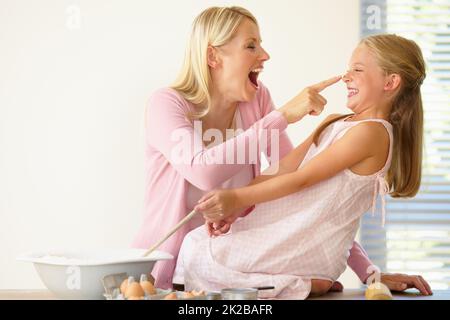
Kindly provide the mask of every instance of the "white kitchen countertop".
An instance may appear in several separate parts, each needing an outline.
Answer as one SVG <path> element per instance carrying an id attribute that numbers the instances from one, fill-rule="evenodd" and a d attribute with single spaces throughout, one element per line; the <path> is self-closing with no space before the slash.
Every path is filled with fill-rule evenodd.
<path id="1" fill-rule="evenodd" d="M 47 290 L 0 290 L 0 300 L 56 300 L 55 296 Z M 417 293 L 417 291 L 410 290 L 406 293 L 393 293 L 393 300 L 450 300 L 450 290 L 435 290 L 433 296 L 423 296 Z M 342 292 L 332 292 L 320 297 L 310 298 L 309 300 L 365 300 L 364 292 L 365 293 L 364 289 L 347 289 Z"/>
<path id="2" fill-rule="evenodd" d="M 399 293 L 392 293 L 393 297 L 393 300 L 450 300 L 450 290 L 434 290 L 433 295 L 429 296 L 424 296 L 420 294 L 417 290 L 408 290 L 407 292 Z M 307 299 L 310 300 L 365 300 L 365 289 L 347 289 L 342 292 L 330 292 L 323 296 Z"/>

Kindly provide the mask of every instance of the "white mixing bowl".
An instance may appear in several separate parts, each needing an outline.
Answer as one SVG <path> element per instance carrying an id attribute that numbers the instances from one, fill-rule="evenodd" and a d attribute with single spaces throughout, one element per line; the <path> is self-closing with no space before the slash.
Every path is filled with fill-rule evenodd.
<path id="1" fill-rule="evenodd" d="M 141 274 L 150 274 L 156 261 L 173 259 L 173 256 L 167 253 L 159 251 L 155 251 L 150 255 L 146 257 L 142 257 L 146 249 L 123 249 L 121 250 L 98 250 L 69 252 L 65 251 L 39 252 L 24 254 L 16 259 L 33 263 L 42 281 L 49 290 L 54 293 L 57 298 L 66 299 L 104 299 L 103 295 L 105 291 L 103 287 L 102 280 L 104 276 L 119 273 L 126 273 L 138 280 Z"/>

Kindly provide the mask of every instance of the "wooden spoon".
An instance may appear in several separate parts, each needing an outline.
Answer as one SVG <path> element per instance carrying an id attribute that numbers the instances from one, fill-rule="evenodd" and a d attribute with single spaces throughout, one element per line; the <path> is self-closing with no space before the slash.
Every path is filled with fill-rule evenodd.
<path id="1" fill-rule="evenodd" d="M 185 224 L 194 217 L 197 212 L 193 210 L 184 218 L 169 232 L 160 240 L 144 253 L 143 257 L 147 256 L 155 250 L 163 243 L 172 235 Z"/>

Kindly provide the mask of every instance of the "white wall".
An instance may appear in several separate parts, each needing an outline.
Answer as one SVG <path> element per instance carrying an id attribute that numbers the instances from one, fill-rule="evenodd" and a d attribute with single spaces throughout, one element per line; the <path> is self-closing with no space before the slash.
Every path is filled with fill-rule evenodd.
<path id="1" fill-rule="evenodd" d="M 15 0 L 0 0 L 0 289 L 25 288 L 43 288 L 33 266 L 14 260 L 19 253 L 50 248 L 84 248 L 127 247 L 137 229 L 142 217 L 144 160 L 142 117 L 146 99 L 154 89 L 168 85 L 174 78 L 181 63 L 191 22 L 200 11 L 211 5 L 243 5 L 255 14 L 260 23 L 264 47 L 272 55 L 261 78 L 270 89 L 275 103 L 280 106 L 305 86 L 343 72 L 351 52 L 358 39 L 358 0 L 334 1 L 330 0 L 226 1 L 207 1 L 43 0 L 37 1 Z M 325 92 L 330 103 L 325 113 L 344 112 L 345 92 L 341 83 Z M 294 144 L 300 143 L 324 115 L 319 118 L 309 118 L 288 128 Z M 343 279 L 347 287 L 358 285 L 353 275 L 347 273 Z M 77 29 L 76 10 L 80 10 L 81 23 Z"/>

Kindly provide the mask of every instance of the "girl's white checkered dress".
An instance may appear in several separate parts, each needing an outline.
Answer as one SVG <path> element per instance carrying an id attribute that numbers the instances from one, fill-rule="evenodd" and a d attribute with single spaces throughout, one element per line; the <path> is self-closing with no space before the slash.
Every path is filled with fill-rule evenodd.
<path id="1" fill-rule="evenodd" d="M 390 136 L 390 150 L 385 166 L 377 173 L 367 176 L 360 176 L 347 169 L 333 177 L 301 191 L 279 199 L 257 205 L 254 211 L 247 216 L 235 222 L 228 234 L 215 238 L 209 238 L 203 225 L 187 235 L 183 243 L 178 260 L 177 270 L 183 270 L 186 289 L 219 290 L 226 287 L 244 287 L 275 286 L 274 290 L 260 291 L 260 298 L 303 299 L 310 295 L 311 279 L 324 279 L 335 281 L 345 269 L 349 252 L 359 226 L 361 216 L 372 207 L 378 194 L 383 195 L 388 192 L 384 176 L 390 165 L 393 141 L 392 126 L 386 121 L 379 119 L 356 121 L 346 121 L 342 119 L 329 126 L 322 134 L 318 145 L 311 146 L 300 167 L 344 135 L 352 127 L 366 121 L 374 121 L 383 124 Z"/>

